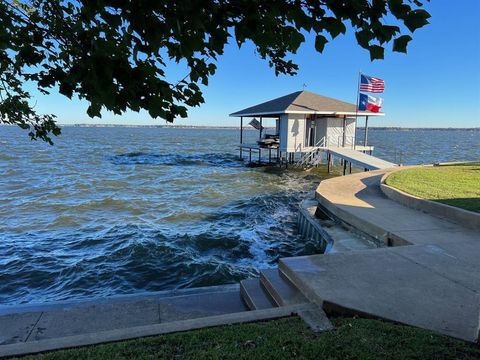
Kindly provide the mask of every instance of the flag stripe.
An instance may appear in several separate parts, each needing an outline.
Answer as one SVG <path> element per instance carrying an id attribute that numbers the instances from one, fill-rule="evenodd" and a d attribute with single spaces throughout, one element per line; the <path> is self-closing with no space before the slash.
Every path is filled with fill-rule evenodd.
<path id="1" fill-rule="evenodd" d="M 385 82 L 381 79 L 361 74 L 360 85 L 360 86 L 359 90 L 362 91 L 367 92 L 380 93 L 384 91 L 385 87 Z"/>

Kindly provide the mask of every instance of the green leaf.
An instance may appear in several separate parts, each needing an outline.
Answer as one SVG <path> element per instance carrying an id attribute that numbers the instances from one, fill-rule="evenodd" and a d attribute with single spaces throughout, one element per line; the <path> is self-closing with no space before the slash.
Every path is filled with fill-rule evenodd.
<path id="1" fill-rule="evenodd" d="M 378 36 L 382 38 L 380 39 L 378 40 L 383 40 L 380 42 L 389 42 L 396 34 L 400 32 L 400 28 L 397 26 L 383 25 L 385 26 L 381 26 L 379 30 L 381 32 L 382 36 Z"/>
<path id="2" fill-rule="evenodd" d="M 325 29 L 329 32 L 333 39 L 337 37 L 340 33 L 345 34 L 346 30 L 346 28 L 342 21 L 340 19 L 329 17 L 327 17 L 322 20 Z"/>
<path id="3" fill-rule="evenodd" d="M 187 116 L 187 109 L 185 107 L 181 106 L 180 106 L 177 108 L 178 114 L 181 118 L 186 118 Z"/>
<path id="4" fill-rule="evenodd" d="M 411 11 L 411 7 L 408 5 L 404 4 L 404 0 L 389 0 L 389 6 L 390 10 L 394 16 L 400 19 L 405 19 L 410 11 Z"/>
<path id="5" fill-rule="evenodd" d="M 412 40 L 412 37 L 408 35 L 404 35 L 394 39 L 393 47 L 393 51 L 398 52 L 406 53 L 407 51 L 407 46 L 408 42 Z"/>
<path id="6" fill-rule="evenodd" d="M 370 45 L 369 48 L 371 61 L 373 61 L 377 59 L 383 59 L 384 57 L 384 48 L 378 45 Z"/>
<path id="7" fill-rule="evenodd" d="M 87 109 L 87 113 L 91 118 L 96 117 L 97 117 L 101 118 L 101 114 L 100 109 L 101 111 L 101 106 L 98 104 L 96 104 L 92 103 Z"/>
<path id="8" fill-rule="evenodd" d="M 410 11 L 404 21 L 406 27 L 412 32 L 413 32 L 417 29 L 429 24 L 429 23 L 428 19 L 431 17 L 429 13 L 425 10 L 421 9 Z"/>
<path id="9" fill-rule="evenodd" d="M 369 49 L 369 43 L 371 39 L 372 41 L 373 35 L 370 31 L 369 31 L 365 29 L 355 33 L 356 38 L 359 45 L 364 48 L 367 49 Z"/>
<path id="10" fill-rule="evenodd" d="M 320 53 L 322 53 L 326 44 L 328 41 L 325 36 L 318 34 L 315 38 L 315 49 Z"/>

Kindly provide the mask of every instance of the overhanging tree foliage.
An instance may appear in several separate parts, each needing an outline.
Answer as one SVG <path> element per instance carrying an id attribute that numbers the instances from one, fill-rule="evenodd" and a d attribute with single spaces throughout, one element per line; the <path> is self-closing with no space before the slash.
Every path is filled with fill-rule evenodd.
<path id="1" fill-rule="evenodd" d="M 171 122 L 177 117 L 187 117 L 186 105 L 197 106 L 203 102 L 200 84 L 206 85 L 216 69 L 215 63 L 229 41 L 235 41 L 240 46 L 247 41 L 253 42 L 260 57 L 266 59 L 276 74 L 295 74 L 298 67 L 287 57 L 297 51 L 305 40 L 304 33 L 315 33 L 315 49 L 321 53 L 327 43 L 350 28 L 355 34 L 358 44 L 369 51 L 372 60 L 384 58 L 385 44 L 393 42 L 393 51 L 406 52 L 408 42 L 412 39 L 409 34 L 428 23 L 429 13 L 423 9 L 422 1 L 412 0 L 181 0 L 176 1 L 126 0 L 70 1 L 48 0 L 14 1 L 0 0 L 0 122 L 14 124 L 28 130 L 32 139 L 42 139 L 51 143 L 50 134 L 60 134 L 54 115 L 40 115 L 36 113 L 30 95 L 22 86 L 31 81 L 44 95 L 57 86 L 61 94 L 71 98 L 76 96 L 89 102 L 88 115 L 100 117 L 102 108 L 120 115 L 128 109 L 135 111 L 146 109 L 153 118 L 159 117 Z M 185 63 L 190 73 L 180 81 L 169 81 L 167 76 L 168 64 L 172 62 Z"/>

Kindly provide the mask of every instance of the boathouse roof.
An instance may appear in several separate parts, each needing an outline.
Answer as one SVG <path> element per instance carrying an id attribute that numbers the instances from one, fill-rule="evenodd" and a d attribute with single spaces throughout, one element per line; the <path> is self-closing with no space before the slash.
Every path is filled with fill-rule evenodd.
<path id="1" fill-rule="evenodd" d="M 230 114 L 231 117 L 252 116 L 277 117 L 282 114 L 316 114 L 330 116 L 356 116 L 383 116 L 385 113 L 375 113 L 367 111 L 362 111 L 356 112 L 356 105 L 351 103 L 316 94 L 305 90 L 296 92 L 250 107 Z"/>

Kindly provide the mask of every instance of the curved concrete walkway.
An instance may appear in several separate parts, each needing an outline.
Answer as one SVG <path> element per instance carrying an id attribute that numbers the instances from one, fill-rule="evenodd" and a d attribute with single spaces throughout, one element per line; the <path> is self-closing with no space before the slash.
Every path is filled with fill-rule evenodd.
<path id="1" fill-rule="evenodd" d="M 316 192 L 316 197 L 322 207 L 342 221 L 392 246 L 385 248 L 353 252 L 280 259 L 280 268 L 299 288 L 308 299 L 322 305 L 326 311 L 353 313 L 382 318 L 432 330 L 469 341 L 478 341 L 480 317 L 480 234 L 448 220 L 406 207 L 386 197 L 380 190 L 380 179 L 389 170 L 379 170 L 326 180 L 321 183 Z"/>
<path id="2" fill-rule="evenodd" d="M 392 245 L 413 244 L 417 245 L 432 244 L 449 244 L 462 241 L 477 241 L 480 247 L 480 233 L 448 220 L 415 210 L 397 203 L 384 195 L 380 188 L 380 183 L 382 176 L 390 170 L 378 170 L 329 179 L 321 182 L 316 191 L 316 198 L 323 207 L 344 221 L 367 233 Z"/>

